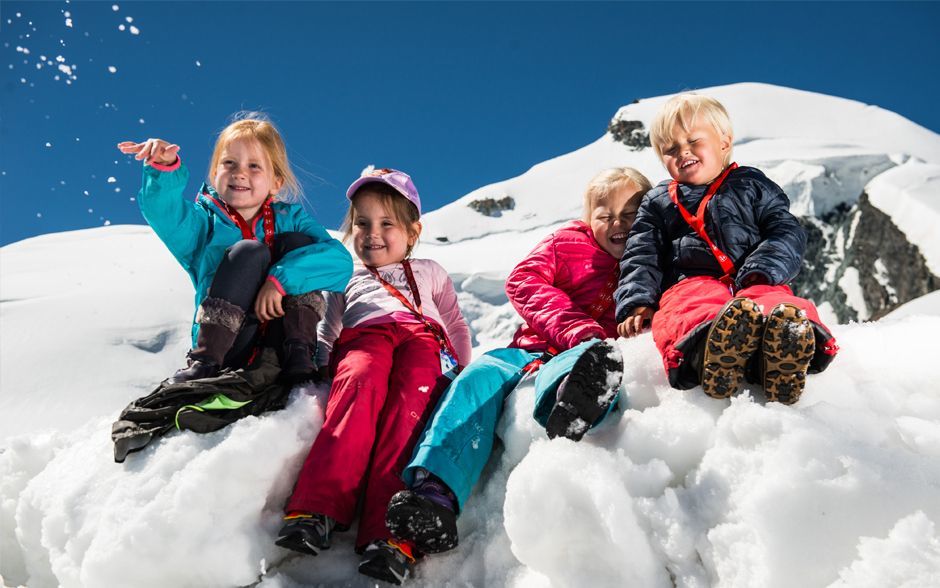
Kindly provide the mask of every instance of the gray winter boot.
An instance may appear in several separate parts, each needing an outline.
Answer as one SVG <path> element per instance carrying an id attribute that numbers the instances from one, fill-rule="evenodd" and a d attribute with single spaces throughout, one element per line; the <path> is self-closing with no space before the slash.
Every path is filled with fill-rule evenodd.
<path id="1" fill-rule="evenodd" d="M 284 338 L 284 359 L 282 365 L 282 378 L 291 384 L 317 379 L 317 370 L 313 357 L 316 350 L 316 340 L 317 324 L 321 319 L 325 310 L 325 301 L 320 292 L 312 291 L 296 296 L 288 296 L 284 298 L 284 308 L 285 314 L 283 318 Z"/>
<path id="2" fill-rule="evenodd" d="M 197 336 L 196 345 L 187 355 L 188 359 L 188 366 L 179 370 L 166 381 L 173 384 L 215 376 L 219 373 L 226 354 L 231 347 L 244 321 L 245 313 L 241 308 L 223 299 L 210 297 L 204 299 L 197 312 L 196 321 L 200 326 Z"/>

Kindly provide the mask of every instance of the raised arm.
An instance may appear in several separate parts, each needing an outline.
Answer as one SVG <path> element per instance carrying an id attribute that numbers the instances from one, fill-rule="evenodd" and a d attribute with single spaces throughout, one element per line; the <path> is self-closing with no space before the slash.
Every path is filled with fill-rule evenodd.
<path id="1" fill-rule="evenodd" d="M 138 196 L 138 203 L 144 218 L 178 261 L 191 276 L 195 275 L 196 257 L 203 249 L 208 231 L 208 216 L 206 211 L 192 202 L 188 202 L 182 197 L 189 179 L 189 173 L 178 156 L 179 146 L 159 139 L 149 139 L 139 144 L 128 140 L 118 144 L 118 149 L 123 153 L 135 155 L 135 159 L 143 160 L 142 186 Z"/>

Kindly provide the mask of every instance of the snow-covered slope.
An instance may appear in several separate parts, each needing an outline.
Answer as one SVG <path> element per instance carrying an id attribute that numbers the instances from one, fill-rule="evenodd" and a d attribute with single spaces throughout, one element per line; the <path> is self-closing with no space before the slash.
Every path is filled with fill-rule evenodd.
<path id="1" fill-rule="evenodd" d="M 501 426 L 502 446 L 460 519 L 461 547 L 421 562 L 414 585 L 583 586 L 940 586 L 940 378 L 926 359 L 940 329 L 940 300 L 935 293 L 910 301 L 876 323 L 833 325 L 843 351 L 826 373 L 810 377 L 807 393 L 796 407 L 766 405 L 757 388 L 724 403 L 668 387 L 650 335 L 620 342 L 626 359 L 623 410 L 582 443 L 547 439 L 531 418 L 532 390 L 523 386 L 509 400 Z M 110 227 L 38 237 L 0 249 L 0 574 L 8 586 L 231 586 L 372 585 L 356 574 L 350 534 L 340 535 L 334 549 L 316 558 L 292 558 L 272 544 L 283 504 L 305 453 L 320 427 L 325 389 L 297 389 L 286 410 L 244 420 L 211 435 L 172 434 L 120 465 L 112 462 L 109 425 L 120 410 L 183 361 L 193 303 L 189 281 L 148 227 Z M 868 313 L 865 273 L 882 280 L 898 307 L 908 295 L 889 276 L 893 267 L 912 265 L 889 250 L 873 258 L 857 245 L 871 207 L 914 245 L 935 274 L 939 242 L 929 229 L 937 223 L 938 136 L 886 111 L 845 100 L 754 83 L 706 90 L 727 104 L 738 129 L 737 161 L 760 165 L 793 195 L 794 206 L 814 221 L 849 204 L 841 225 L 821 225 L 822 242 L 840 259 L 820 270 L 819 284 L 842 282 Z M 507 272 L 548 230 L 579 213 L 582 186 L 595 171 L 610 165 L 634 165 L 658 180 L 665 175 L 649 149 L 635 151 L 606 136 L 580 150 L 538 165 L 518 178 L 483 188 L 424 218 L 426 231 L 417 255 L 435 258 L 451 271 L 475 338 L 475 354 L 507 342 L 518 321 L 501 288 Z M 511 195 L 516 207 L 491 218 L 466 207 L 468 202 Z M 648 122 L 663 97 L 624 107 L 617 117 Z"/>

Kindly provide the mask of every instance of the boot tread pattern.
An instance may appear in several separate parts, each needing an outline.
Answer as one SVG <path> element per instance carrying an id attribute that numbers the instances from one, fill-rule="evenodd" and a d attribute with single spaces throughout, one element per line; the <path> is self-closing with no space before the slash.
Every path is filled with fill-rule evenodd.
<path id="1" fill-rule="evenodd" d="M 774 308 L 768 316 L 762 342 L 762 369 L 765 391 L 769 400 L 789 404 L 795 403 L 803 392 L 807 370 L 815 352 L 815 337 L 812 325 L 802 310 L 794 305 L 787 303 L 781 303 Z"/>
<path id="2" fill-rule="evenodd" d="M 735 298 L 728 302 L 715 318 L 706 338 L 702 375 L 702 389 L 708 396 L 720 399 L 727 399 L 738 390 L 744 378 L 745 367 L 749 358 L 758 350 L 763 323 L 763 317 L 756 303 L 746 298 Z"/>
<path id="3" fill-rule="evenodd" d="M 546 431 L 549 438 L 563 436 L 576 441 L 580 440 L 587 431 L 608 409 L 616 396 L 623 373 L 623 363 L 618 351 L 605 341 L 601 341 L 587 349 L 577 360 L 572 368 L 546 423 Z M 615 380 L 615 384 L 607 384 Z"/>

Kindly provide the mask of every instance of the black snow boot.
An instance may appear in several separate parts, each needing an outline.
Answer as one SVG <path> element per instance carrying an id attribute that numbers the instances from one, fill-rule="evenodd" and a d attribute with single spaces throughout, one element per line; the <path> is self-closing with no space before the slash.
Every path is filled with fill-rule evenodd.
<path id="1" fill-rule="evenodd" d="M 457 517 L 457 499 L 445 483 L 432 475 L 427 475 L 412 488 L 395 493 L 390 501 L 386 515 L 386 524 L 393 536 L 411 542 L 423 553 L 439 553 L 454 549 L 458 544 Z"/>
<path id="2" fill-rule="evenodd" d="M 335 521 L 329 516 L 318 514 L 311 515 L 293 515 L 285 517 L 286 524 L 282 527 L 275 542 L 279 546 L 298 552 L 316 556 L 321 550 L 330 549 L 332 533 L 337 526 Z"/>
<path id="3" fill-rule="evenodd" d="M 558 387 L 556 402 L 547 419 L 546 429 L 549 439 L 562 436 L 578 442 L 595 422 L 604 415 L 616 397 L 619 390 L 623 373 L 623 362 L 620 349 L 605 341 L 599 341 L 587 349 L 576 361 L 568 375 Z"/>
<path id="4" fill-rule="evenodd" d="M 195 346 L 187 355 L 188 359 L 188 366 L 179 370 L 167 380 L 170 385 L 218 375 L 226 355 L 232 346 L 245 318 L 245 313 L 241 308 L 223 299 L 210 297 L 202 301 L 196 316 L 196 322 L 200 325 Z"/>
<path id="5" fill-rule="evenodd" d="M 362 560 L 358 568 L 360 573 L 370 577 L 397 585 L 400 585 L 413 574 L 415 559 L 411 546 L 406 542 L 400 542 L 393 540 L 378 540 L 369 544 L 364 551 Z"/>
<path id="6" fill-rule="evenodd" d="M 301 295 L 284 297 L 285 314 L 283 319 L 284 333 L 284 358 L 282 364 L 282 377 L 284 381 L 293 384 L 319 379 L 314 359 L 316 348 L 316 328 L 323 315 L 325 308 L 325 301 L 319 292 L 313 291 Z"/>

